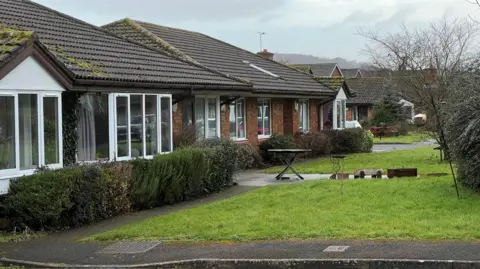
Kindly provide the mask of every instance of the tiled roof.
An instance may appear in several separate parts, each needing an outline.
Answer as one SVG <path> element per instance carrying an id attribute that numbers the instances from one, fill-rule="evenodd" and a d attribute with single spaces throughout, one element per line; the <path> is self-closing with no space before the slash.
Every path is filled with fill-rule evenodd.
<path id="1" fill-rule="evenodd" d="M 102 81 L 107 84 L 113 82 L 152 87 L 159 84 L 168 85 L 178 84 L 185 85 L 202 85 L 248 87 L 248 85 L 214 73 L 173 57 L 165 55 L 141 45 L 124 40 L 102 29 L 27 0 L 0 0 L 0 24 L 28 31 L 33 31 L 38 35 L 39 41 L 47 47 L 50 52 L 70 70 L 75 74 L 76 81 L 92 81 L 96 83 Z"/>
<path id="2" fill-rule="evenodd" d="M 342 77 L 332 77 L 326 76 L 324 77 L 315 77 L 315 80 L 334 90 L 338 90 L 345 82 L 345 79 Z"/>
<path id="3" fill-rule="evenodd" d="M 308 72 L 313 75 L 315 76 L 322 77 L 331 76 L 334 70 L 337 65 L 336 63 L 320 63 L 316 64 L 302 64 L 292 65 L 292 67 L 296 68 L 303 71 Z"/>
<path id="4" fill-rule="evenodd" d="M 102 26 L 104 28 L 126 38 L 135 40 L 148 46 L 166 50 L 173 54 L 177 54 L 220 72 L 239 79 L 247 81 L 253 84 L 255 91 L 262 92 L 284 92 L 288 93 L 330 95 L 334 94 L 331 90 L 316 82 L 313 77 L 281 64 L 232 45 L 200 33 L 179 29 L 161 26 L 149 23 L 125 19 Z"/>
<path id="5" fill-rule="evenodd" d="M 36 37 L 33 32 L 27 31 L 22 31 L 13 29 L 0 25 L 0 68 L 7 63 L 22 51 L 30 44 L 34 41 Z"/>
<path id="6" fill-rule="evenodd" d="M 384 78 L 352 78 L 345 80 L 351 91 L 355 91 L 356 96 L 352 98 L 347 100 L 347 104 L 364 104 L 369 105 L 374 104 L 381 100 L 388 90 L 387 86 L 389 82 Z"/>
<path id="7" fill-rule="evenodd" d="M 341 71 L 344 77 L 347 78 L 354 78 L 356 77 L 358 72 L 359 72 L 359 69 L 357 68 L 346 69 L 342 68 Z"/>
<path id="8" fill-rule="evenodd" d="M 391 75 L 391 71 L 386 69 L 382 69 L 378 70 L 361 70 L 362 76 L 363 77 L 387 77 Z"/>

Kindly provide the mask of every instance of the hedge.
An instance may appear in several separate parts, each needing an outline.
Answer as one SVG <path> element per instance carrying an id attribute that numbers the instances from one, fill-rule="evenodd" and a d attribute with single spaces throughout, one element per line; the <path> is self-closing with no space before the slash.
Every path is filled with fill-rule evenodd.
<path id="1" fill-rule="evenodd" d="M 132 211 L 185 201 L 219 191 L 232 185 L 234 173 L 238 165 L 237 157 L 241 151 L 239 146 L 231 142 L 221 141 L 218 145 L 198 148 L 186 147 L 168 154 L 155 156 L 152 160 L 138 159 L 128 162 L 118 162 L 103 164 L 82 165 L 64 169 L 40 171 L 33 175 L 24 177 L 11 181 L 9 192 L 0 207 L 16 224 L 20 224 L 34 230 L 55 230 L 72 228 L 93 223 L 100 220 Z"/>

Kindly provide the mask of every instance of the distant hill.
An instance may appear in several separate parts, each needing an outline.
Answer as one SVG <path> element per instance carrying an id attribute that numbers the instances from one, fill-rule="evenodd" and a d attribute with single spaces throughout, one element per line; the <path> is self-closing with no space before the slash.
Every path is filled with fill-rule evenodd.
<path id="1" fill-rule="evenodd" d="M 337 63 L 340 68 L 359 68 L 365 64 L 360 62 L 354 61 L 350 61 L 346 59 L 340 57 L 332 58 L 319 57 L 311 55 L 300 54 L 284 53 L 274 53 L 274 60 L 288 64 L 303 64 L 326 63 Z"/>

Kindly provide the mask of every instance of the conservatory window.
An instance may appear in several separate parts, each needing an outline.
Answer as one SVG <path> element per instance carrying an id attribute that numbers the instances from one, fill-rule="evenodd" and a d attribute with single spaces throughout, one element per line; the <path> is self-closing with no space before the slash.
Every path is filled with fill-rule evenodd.
<path id="1" fill-rule="evenodd" d="M 195 98 L 195 117 L 197 134 L 203 138 L 209 138 L 220 137 L 220 123 L 219 118 L 220 112 L 219 97 L 199 97 L 201 96 Z"/>
<path id="2" fill-rule="evenodd" d="M 268 99 L 259 99 L 257 104 L 258 108 L 258 134 L 259 138 L 265 138 L 270 136 L 271 134 L 271 115 L 270 100 Z"/>
<path id="3" fill-rule="evenodd" d="M 346 114 L 346 100 L 338 100 L 338 99 L 334 101 L 334 106 L 333 110 L 334 114 L 333 116 L 334 120 L 333 128 L 336 129 L 343 129 L 345 128 Z"/>
<path id="4" fill-rule="evenodd" d="M 230 136 L 231 138 L 240 139 L 246 139 L 246 128 L 245 101 L 244 99 L 240 99 L 233 102 L 229 105 L 229 114 Z"/>
<path id="5" fill-rule="evenodd" d="M 172 151 L 172 140 L 171 95 L 137 94 L 114 94 L 114 109 L 115 125 L 113 129 L 113 136 L 115 140 L 114 147 L 114 158 L 120 160 L 124 160 L 139 157 L 151 157 L 156 154 L 170 152 Z M 160 118 L 160 124 L 157 123 Z"/>
<path id="6" fill-rule="evenodd" d="M 17 175 L 33 173 L 38 168 L 44 166 L 51 168 L 61 168 L 63 162 L 62 147 L 61 106 L 60 93 L 42 93 L 18 92 L 6 93 L 4 92 L 0 94 L 0 176 Z"/>
<path id="7" fill-rule="evenodd" d="M 298 104 L 299 124 L 299 129 L 301 132 L 305 132 L 309 130 L 309 105 L 308 100 L 300 100 Z"/>

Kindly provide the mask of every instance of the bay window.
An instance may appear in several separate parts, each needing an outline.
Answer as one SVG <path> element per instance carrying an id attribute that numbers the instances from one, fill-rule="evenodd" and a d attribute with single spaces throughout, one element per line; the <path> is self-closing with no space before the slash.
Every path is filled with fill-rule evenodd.
<path id="1" fill-rule="evenodd" d="M 246 139 L 246 122 L 245 99 L 240 99 L 233 102 L 229 104 L 229 123 L 230 137 L 236 139 Z"/>
<path id="2" fill-rule="evenodd" d="M 40 167 L 47 166 L 50 168 L 61 168 L 63 163 L 62 144 L 61 93 L 41 92 L 26 92 L 17 91 L 13 92 L 0 92 L 0 177 L 6 177 L 30 174 Z"/>
<path id="3" fill-rule="evenodd" d="M 111 160 L 126 160 L 139 157 L 150 158 L 157 154 L 172 152 L 171 95 L 147 94 L 130 94 L 116 93 L 118 94 L 84 95 L 80 99 L 78 131 L 79 137 L 77 161 L 92 161 L 104 159 Z"/>
<path id="4" fill-rule="evenodd" d="M 307 132 L 309 129 L 309 105 L 308 100 L 302 100 L 298 102 L 299 125 L 299 131 L 303 132 Z"/>
<path id="5" fill-rule="evenodd" d="M 220 120 L 219 122 L 220 108 L 219 97 L 209 97 L 197 96 L 195 100 L 195 117 L 197 134 L 203 138 L 209 138 L 220 137 Z"/>
<path id="6" fill-rule="evenodd" d="M 265 137 L 269 137 L 271 134 L 271 103 L 269 99 L 259 99 L 257 104 L 258 108 L 258 135 L 260 138 Z"/>

